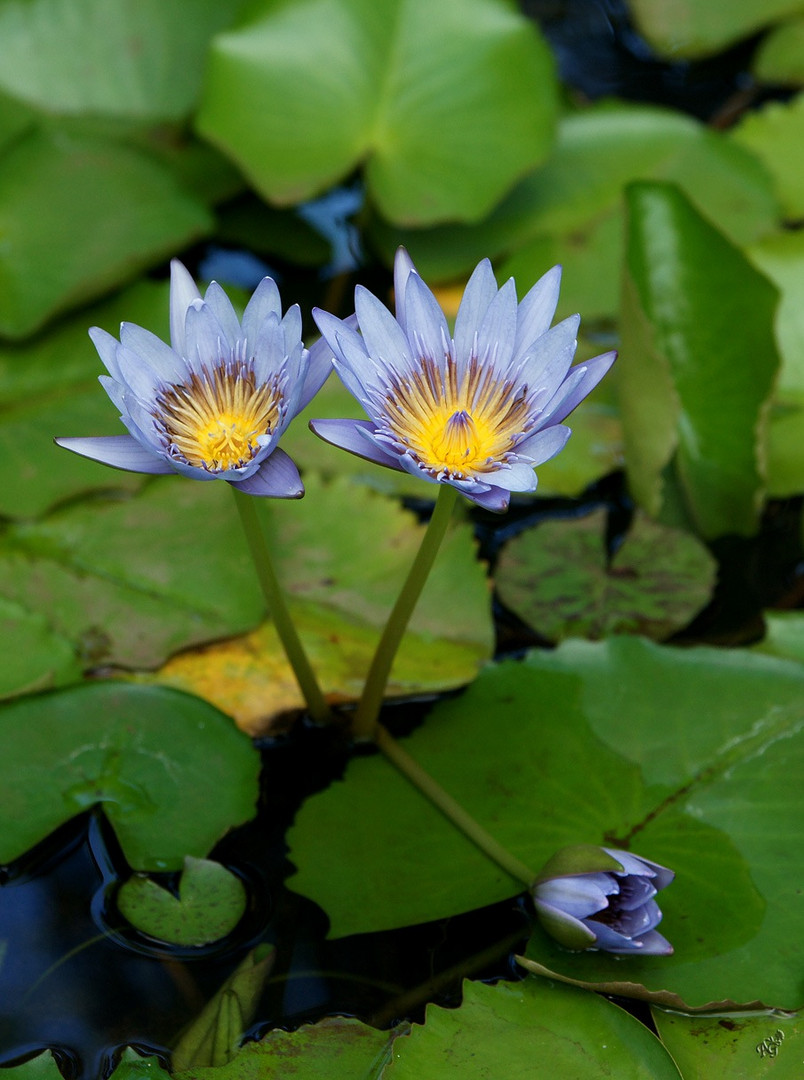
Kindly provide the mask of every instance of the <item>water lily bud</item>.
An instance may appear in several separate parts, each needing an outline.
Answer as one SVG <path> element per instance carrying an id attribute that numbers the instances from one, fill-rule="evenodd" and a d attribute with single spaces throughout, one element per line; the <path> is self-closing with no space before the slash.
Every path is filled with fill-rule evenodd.
<path id="1" fill-rule="evenodd" d="M 545 930 L 564 946 L 573 950 L 598 949 L 614 953 L 640 953 L 644 955 L 667 955 L 673 952 L 672 945 L 655 929 L 663 917 L 654 896 L 674 879 L 674 872 L 651 861 L 624 851 L 589 845 L 574 845 L 563 849 L 546 864 L 533 885 L 533 898 L 538 916 Z"/>

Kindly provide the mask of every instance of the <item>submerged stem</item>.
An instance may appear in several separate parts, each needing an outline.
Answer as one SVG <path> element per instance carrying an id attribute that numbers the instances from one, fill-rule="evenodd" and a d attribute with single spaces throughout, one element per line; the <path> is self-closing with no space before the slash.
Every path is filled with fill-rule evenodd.
<path id="1" fill-rule="evenodd" d="M 373 737 L 376 744 L 389 761 L 432 803 L 446 816 L 451 823 L 469 839 L 488 857 L 513 878 L 519 880 L 527 889 L 532 886 L 536 878 L 536 874 L 495 840 L 462 806 L 438 784 L 390 734 L 384 726 L 378 723 L 374 726 Z"/>
<path id="2" fill-rule="evenodd" d="M 238 491 L 236 485 L 231 485 L 239 515 L 261 587 L 278 635 L 306 702 L 311 717 L 318 723 L 328 723 L 332 717 L 289 613 L 284 597 L 255 508 L 253 497 Z"/>
<path id="3" fill-rule="evenodd" d="M 411 616 L 446 532 L 457 496 L 457 490 L 450 485 L 440 484 L 436 504 L 416 556 L 385 627 L 374 655 L 353 722 L 354 737 L 373 737 L 392 664 Z"/>

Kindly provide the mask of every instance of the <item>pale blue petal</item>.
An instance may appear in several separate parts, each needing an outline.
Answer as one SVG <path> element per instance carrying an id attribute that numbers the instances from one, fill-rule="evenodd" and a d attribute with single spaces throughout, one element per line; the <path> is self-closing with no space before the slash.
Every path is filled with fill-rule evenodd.
<path id="1" fill-rule="evenodd" d="M 233 349 L 242 334 L 240 322 L 228 297 L 223 289 L 217 282 L 213 281 L 209 286 L 204 298 L 204 303 L 212 310 L 220 325 L 229 348 Z"/>
<path id="2" fill-rule="evenodd" d="M 491 473 L 477 473 L 478 477 L 482 477 L 484 481 L 507 491 L 526 492 L 534 491 L 537 486 L 537 477 L 532 465 L 528 463 L 513 463 L 509 465 L 502 465 Z"/>
<path id="3" fill-rule="evenodd" d="M 396 318 L 403 330 L 406 331 L 405 312 L 405 295 L 408 278 L 411 273 L 416 273 L 416 269 L 405 247 L 401 247 L 397 250 L 394 262 L 394 295 Z"/>
<path id="4" fill-rule="evenodd" d="M 112 402 L 121 412 L 125 411 L 125 397 L 126 389 L 124 385 L 109 376 L 101 375 L 98 380 L 102 386 Z"/>
<path id="5" fill-rule="evenodd" d="M 323 309 L 313 306 L 312 315 L 322 337 L 327 343 L 335 356 L 341 357 L 341 353 L 337 338 L 339 333 L 343 331 L 345 326 L 344 322 Z"/>
<path id="6" fill-rule="evenodd" d="M 498 513 L 504 513 L 508 508 L 510 501 L 510 492 L 501 488 L 492 486 L 488 491 L 471 493 L 463 490 L 464 495 L 473 502 L 482 508 L 491 512 Z"/>
<path id="7" fill-rule="evenodd" d="M 483 321 L 490 304 L 498 292 L 496 280 L 489 259 L 483 259 L 477 266 L 468 281 L 456 316 L 454 333 L 455 353 L 459 366 L 469 359 L 473 352 L 475 335 Z"/>
<path id="8" fill-rule="evenodd" d="M 554 316 L 559 297 L 562 266 L 555 266 L 550 270 L 533 286 L 519 305 L 516 337 L 514 346 L 513 363 L 517 363 L 529 352 L 534 341 L 548 330 Z"/>
<path id="9" fill-rule="evenodd" d="M 307 370 L 303 381 L 299 404 L 299 411 L 305 408 L 322 387 L 333 370 L 333 351 L 325 338 L 321 337 L 309 350 Z"/>
<path id="10" fill-rule="evenodd" d="M 531 395 L 536 394 L 540 408 L 544 407 L 551 399 L 566 376 L 575 355 L 579 317 L 575 315 L 561 322 L 541 336 L 534 344 L 531 352 L 522 362 L 520 377 L 522 383 L 528 385 Z"/>
<path id="11" fill-rule="evenodd" d="M 297 467 L 289 456 L 283 451 L 277 448 L 271 453 L 254 473 L 242 480 L 237 481 L 232 477 L 224 477 L 238 490 L 252 496 L 282 498 L 299 498 L 303 496 L 304 490 Z"/>
<path id="12" fill-rule="evenodd" d="M 381 302 L 362 286 L 358 286 L 355 291 L 355 303 L 356 313 L 365 344 L 365 348 L 372 357 L 398 370 L 410 366 L 410 351 L 408 341 L 399 324 Z M 408 282 L 405 301 L 409 298 L 413 283 L 420 280 L 417 276 L 412 275 Z M 346 339 L 346 335 L 340 334 L 341 339 Z"/>
<path id="13" fill-rule="evenodd" d="M 118 351 L 118 362 L 121 374 L 121 380 L 134 396 L 140 401 L 149 404 L 153 402 L 160 386 L 167 385 L 161 376 L 140 353 L 121 347 Z"/>
<path id="14" fill-rule="evenodd" d="M 617 885 L 608 874 L 586 874 L 549 880 L 536 886 L 534 893 L 535 898 L 562 910 L 579 919 L 586 918 L 607 908 L 609 904 L 608 896 L 617 892 Z"/>
<path id="15" fill-rule="evenodd" d="M 272 313 L 281 321 L 281 301 L 278 287 L 271 277 L 265 277 L 260 282 L 246 306 L 242 322 L 243 335 L 247 339 L 250 351 L 253 355 L 254 346 L 260 327 L 266 318 Z"/>
<path id="16" fill-rule="evenodd" d="M 258 384 L 263 384 L 273 375 L 279 372 L 285 359 L 284 342 L 284 336 L 279 319 L 274 313 L 269 313 L 260 326 L 253 343 L 254 371 L 255 379 Z"/>
<path id="17" fill-rule="evenodd" d="M 301 342 L 302 324 L 302 319 L 300 309 L 298 304 L 294 304 L 288 310 L 281 322 L 284 335 L 284 344 L 285 352 L 289 354 L 298 343 Z"/>
<path id="18" fill-rule="evenodd" d="M 526 459 L 534 467 L 542 464 L 554 457 L 562 450 L 571 434 L 571 429 L 563 425 L 555 425 L 546 428 L 527 438 L 514 449 L 518 457 Z"/>
<path id="19" fill-rule="evenodd" d="M 92 327 L 89 331 L 89 335 L 104 365 L 111 376 L 118 381 L 121 381 L 121 375 L 117 358 L 119 343 L 113 336 L 106 331 L 98 327 Z"/>
<path id="20" fill-rule="evenodd" d="M 482 360 L 493 361 L 500 370 L 508 367 L 512 355 L 517 326 L 517 299 L 515 285 L 513 279 L 509 279 L 501 288 L 490 304 L 478 332 L 478 357 Z"/>
<path id="21" fill-rule="evenodd" d="M 94 437 L 67 437 L 55 439 L 56 444 L 84 457 L 124 471 L 152 474 L 167 474 L 174 471 L 166 459 L 145 448 L 131 435 Z"/>
<path id="22" fill-rule="evenodd" d="M 411 274 L 408 280 L 405 296 L 405 315 L 408 339 L 411 347 L 417 352 L 417 359 L 428 357 L 436 361 L 442 371 L 450 341 L 449 328 L 443 312 L 430 289 L 417 274 Z"/>
<path id="23" fill-rule="evenodd" d="M 186 376 L 187 367 L 181 356 L 153 333 L 135 324 L 123 323 L 120 330 L 120 337 L 122 348 L 117 350 L 117 359 L 121 373 L 129 372 L 123 376 L 128 382 L 132 364 L 123 365 L 123 350 L 135 355 L 145 363 L 149 371 L 154 373 L 156 382 L 163 384 L 171 384 L 182 381 Z"/>
<path id="24" fill-rule="evenodd" d="M 170 306 L 170 337 L 172 346 L 181 356 L 186 356 L 185 337 L 185 320 L 187 309 L 193 301 L 200 298 L 200 294 L 192 277 L 180 261 L 175 259 L 171 263 Z"/>
<path id="25" fill-rule="evenodd" d="M 223 359 L 230 357 L 230 350 L 222 327 L 212 309 L 202 301 L 197 301 L 190 306 L 187 312 L 185 326 L 187 357 L 191 370 L 198 372 L 201 368 L 210 371 L 217 367 Z"/>
<path id="26" fill-rule="evenodd" d="M 385 452 L 374 440 L 365 436 L 373 436 L 376 426 L 369 421 L 345 419 L 318 419 L 310 421 L 310 427 L 313 432 L 325 441 L 360 457 L 380 465 L 402 471 L 402 466 L 398 457 Z"/>
<path id="27" fill-rule="evenodd" d="M 220 474 L 206 470 L 201 467 L 190 465 L 177 459 L 170 458 L 171 463 L 175 471 L 186 478 L 194 480 L 207 481 L 215 480 L 220 478 Z"/>
<path id="28" fill-rule="evenodd" d="M 571 413 L 597 385 L 611 367 L 617 357 L 617 353 L 613 351 L 591 359 L 578 367 L 584 371 L 578 377 L 567 393 L 562 393 L 559 399 L 555 402 L 550 402 L 547 418 L 552 423 L 557 423 L 561 421 Z"/>

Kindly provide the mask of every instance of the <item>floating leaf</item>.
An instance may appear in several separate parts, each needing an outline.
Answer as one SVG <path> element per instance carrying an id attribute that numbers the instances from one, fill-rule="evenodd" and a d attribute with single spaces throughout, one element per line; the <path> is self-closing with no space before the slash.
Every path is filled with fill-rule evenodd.
<path id="1" fill-rule="evenodd" d="M 138 497 L 74 505 L 39 522 L 12 525 L 0 543 L 0 594 L 30 611 L 45 611 L 54 630 L 72 641 L 89 666 L 104 663 L 140 668 L 155 667 L 178 648 L 247 631 L 264 617 L 264 604 L 226 483 L 195 484 L 174 476 L 150 483 Z M 315 647 L 339 653 L 351 622 L 364 637 L 354 658 L 334 658 L 330 670 L 347 672 L 354 686 L 365 674 L 360 665 L 369 642 L 377 638 L 418 547 L 424 527 L 394 502 L 342 479 L 325 486 L 313 476 L 305 476 L 309 497 L 292 503 L 261 499 L 258 511 L 277 558 L 278 570 L 295 610 L 297 603 L 318 640 Z M 424 685 L 454 685 L 491 654 L 492 634 L 489 591 L 484 568 L 476 559 L 471 528 L 458 524 L 448 537 L 411 622 L 410 652 L 403 661 L 398 678 L 418 686 L 414 665 L 420 657 Z M 333 613 L 333 622 L 323 630 L 312 617 L 324 607 Z M 340 637 L 337 642 L 325 642 L 329 629 Z M 103 467 L 87 462 L 88 470 L 98 472 Z M 342 674 L 335 689 L 343 691 Z"/>
<path id="2" fill-rule="evenodd" d="M 784 498 L 799 495 L 804 489 L 804 407 L 784 407 L 771 409 L 768 437 L 767 458 L 768 491 L 769 497 Z"/>
<path id="3" fill-rule="evenodd" d="M 293 1032 L 274 1029 L 258 1042 L 248 1042 L 229 1063 L 214 1068 L 196 1067 L 174 1073 L 176 1080 L 275 1080 L 318 1080 L 325 1075 L 328 1080 L 380 1080 L 398 1030 L 379 1031 L 355 1019 L 340 1017 L 330 1017 L 312 1025 L 305 1025 Z"/>
<path id="4" fill-rule="evenodd" d="M 182 1034 L 172 1051 L 172 1064 L 174 1073 L 185 1069 L 224 1065 L 235 1056 L 242 1037 L 254 1017 L 261 992 L 276 958 L 276 949 L 273 945 L 261 944 L 251 951 L 205 1006 L 201 1013 Z"/>
<path id="5" fill-rule="evenodd" d="M 181 946 L 200 946 L 218 940 L 231 932 L 243 916 L 247 903 L 246 891 L 241 880 L 218 862 L 186 856 L 179 881 L 177 896 L 145 875 L 135 874 L 122 884 L 117 895 L 117 905 L 122 915 L 136 928 L 153 938 Z"/>
<path id="6" fill-rule="evenodd" d="M 254 814 L 260 761 L 249 740 L 235 729 L 228 718 L 203 701 L 167 689 L 115 683 L 88 684 L 47 695 L 28 697 L 0 706 L 0 738 L 4 747 L 0 768 L 7 823 L 0 838 L 0 863 L 14 861 L 65 821 L 99 803 L 113 827 L 130 867 L 146 871 L 180 869 L 186 855 L 204 856 L 230 827 L 248 820 Z"/>
<path id="7" fill-rule="evenodd" d="M 800 1018 L 781 1015 L 688 1017 L 654 1008 L 652 1014 L 661 1040 L 675 1061 L 684 1080 L 732 1080 L 743 1076 L 758 1080 L 798 1080 L 801 1074 L 802 1052 L 804 1048 L 804 1028 Z"/>
<path id="8" fill-rule="evenodd" d="M 800 11 L 801 0 L 732 0 L 728 5 L 688 0 L 631 0 L 630 8 L 640 32 L 659 54 L 676 61 L 682 58 L 695 58 L 716 53 L 778 19 Z"/>
<path id="9" fill-rule="evenodd" d="M 34 132 L 14 144 L 3 156 L 0 174 L 0 235 L 4 236 L 0 256 L 0 334 L 16 338 L 33 332 L 53 315 L 102 294 L 132 277 L 137 269 L 164 258 L 210 230 L 212 223 L 206 208 L 179 188 L 171 174 L 149 156 L 117 142 L 61 133 Z"/>
<path id="10" fill-rule="evenodd" d="M 688 116 L 652 106 L 604 103 L 561 118 L 556 147 L 546 162 L 517 186 L 484 221 L 472 226 L 450 225 L 404 232 L 377 221 L 371 224 L 372 239 L 390 261 L 397 246 L 403 242 L 427 280 L 443 280 L 467 275 L 481 258 L 508 255 L 499 268 L 501 278 L 512 274 L 523 292 L 552 265 L 560 262 L 564 268 L 558 317 L 582 311 L 586 326 L 595 317 L 615 318 L 619 308 L 619 284 L 624 245 L 622 187 L 635 180 L 675 181 L 695 207 L 739 245 L 755 241 L 776 225 L 779 212 L 768 174 L 753 153 Z"/>
<path id="11" fill-rule="evenodd" d="M 653 517 L 661 516 L 672 523 L 688 519 L 699 534 L 709 539 L 727 533 L 750 534 L 756 530 L 763 491 L 760 469 L 766 436 L 767 406 L 778 364 L 772 330 L 777 291 L 729 241 L 697 213 L 674 185 L 635 184 L 628 190 L 629 232 L 623 307 L 623 348 L 618 364 L 618 382 L 629 482 L 636 500 Z"/>
<path id="12" fill-rule="evenodd" d="M 778 85 L 801 86 L 804 82 L 804 15 L 799 15 L 772 28 L 763 38 L 753 56 L 752 63 L 753 74 L 757 80 Z"/>
<path id="13" fill-rule="evenodd" d="M 779 289 L 780 298 L 775 317 L 775 335 L 781 363 L 775 397 L 777 402 L 804 406 L 804 306 L 801 301 L 804 294 L 804 230 L 774 233 L 747 249 L 746 253 L 753 264 Z"/>
<path id="14" fill-rule="evenodd" d="M 369 193 L 389 219 L 414 224 L 448 219 L 475 220 L 487 214 L 513 183 L 545 157 L 551 137 L 556 101 L 552 59 L 534 24 L 501 0 L 466 0 L 460 5 L 434 5 L 426 0 L 395 0 L 378 8 L 372 0 L 331 0 L 322 20 L 320 6 L 310 0 L 263 0 L 251 6 L 248 22 L 215 38 L 210 54 L 205 91 L 197 123 L 201 133 L 232 156 L 265 199 L 280 204 L 299 202 L 328 188 L 364 162 Z"/>
<path id="15" fill-rule="evenodd" d="M 764 616 L 766 627 L 765 637 L 753 647 L 756 651 L 794 660 L 804 663 L 804 613 L 797 611 L 779 611 L 777 612 L 766 612 Z"/>
<path id="16" fill-rule="evenodd" d="M 771 101 L 756 110 L 747 113 L 731 133 L 733 139 L 756 154 L 766 167 L 773 178 L 779 200 L 787 218 L 795 222 L 804 217 L 804 193 L 800 182 L 804 164 L 804 92 L 787 102 Z"/>
<path id="17" fill-rule="evenodd" d="M 614 958 L 602 953 L 568 954 L 537 928 L 528 955 L 549 969 L 590 982 L 631 980 L 651 990 L 669 990 L 691 1007 L 722 999 L 796 1008 L 800 991 L 797 954 L 804 951 L 796 893 L 803 821 L 802 665 L 737 650 L 676 649 L 622 636 L 603 644 L 568 641 L 552 652 L 532 652 L 526 660 L 486 668 L 460 698 L 441 702 L 404 745 L 421 765 L 506 848 L 536 871 L 559 849 L 571 843 L 598 843 L 629 848 L 676 871 L 676 879 L 662 895 L 663 931 L 675 947 L 675 956 Z M 325 908 L 333 937 L 443 918 L 515 895 L 523 888 L 484 857 L 379 755 L 351 760 L 345 778 L 304 803 L 287 838 L 297 873 L 289 885 Z M 377 813 L 377 806 L 393 807 L 393 813 Z"/>
<path id="18" fill-rule="evenodd" d="M 3 1070 L 11 1080 L 63 1080 L 63 1076 L 57 1064 L 52 1051 L 46 1050 L 29 1059 L 21 1064 L 12 1066 Z"/>
<path id="19" fill-rule="evenodd" d="M 231 716 L 242 730 L 254 737 L 270 733 L 278 716 L 304 707 L 305 702 L 272 623 L 266 623 L 250 634 L 179 653 L 151 675 L 137 677 L 141 681 L 168 685 L 200 696 Z M 379 638 L 377 626 L 363 624 L 325 605 L 295 604 L 293 621 L 305 644 L 307 655 L 330 702 L 339 703 L 358 700 Z M 431 634 L 408 631 L 394 661 L 393 670 L 386 691 L 387 698 L 437 692 L 462 686 L 474 679 L 480 663 L 487 657 L 490 649 L 477 641 L 440 638 Z"/>
<path id="20" fill-rule="evenodd" d="M 142 485 L 144 477 L 116 470 L 87 467 L 86 460 L 53 446 L 53 436 L 88 433 L 105 435 L 118 434 L 123 430 L 117 413 L 96 381 L 104 368 L 86 330 L 93 324 L 117 335 L 122 319 L 151 327 L 162 336 L 168 333 L 168 283 L 140 282 L 110 299 L 58 323 L 53 329 L 26 344 L 0 344 L 0 404 L 3 410 L 3 422 L 0 426 L 0 512 L 10 518 L 38 517 L 55 503 L 92 488 L 134 489 Z"/>
<path id="21" fill-rule="evenodd" d="M 161 1065 L 158 1059 L 154 1056 L 142 1055 L 130 1047 L 126 1047 L 121 1055 L 117 1065 L 108 1080 L 169 1080 L 170 1074 Z"/>
<path id="22" fill-rule="evenodd" d="M 598 639 L 612 633 L 639 633 L 661 641 L 686 625 L 710 599 L 718 566 L 706 548 L 694 537 L 679 530 L 660 525 L 638 512 L 626 537 L 609 562 L 605 547 L 607 513 L 603 508 L 581 518 L 547 521 L 521 534 L 505 545 L 494 575 L 501 600 L 550 641 L 574 636 Z"/>
<path id="23" fill-rule="evenodd" d="M 384 1071 L 383 1080 L 439 1080 L 458 1076 L 465 1080 L 485 1080 L 489 1077 L 526 1077 L 543 1080 L 553 1077 L 571 1077 L 575 1080 L 597 1080 L 602 1076 L 615 1076 L 620 1080 L 678 1080 L 679 1075 L 671 1057 L 645 1026 L 621 1009 L 599 997 L 544 980 L 530 979 L 517 983 L 498 983 L 493 986 L 465 980 L 463 1003 L 457 1010 L 428 1005 L 424 1025 L 414 1025 L 410 1035 L 393 1043 L 393 1063 Z"/>
<path id="24" fill-rule="evenodd" d="M 27 0 L 25 4 L 13 3 L 0 6 L 0 38 L 4 46 L 4 60 L 0 73 L 0 85 L 9 93 L 49 113 L 103 114 L 154 119 L 179 119 L 190 111 L 200 89 L 204 57 L 211 34 L 228 25 L 243 5 L 242 0 L 193 0 L 191 10 L 154 0 Z"/>
<path id="25" fill-rule="evenodd" d="M 14 643 L 14 648 L 4 648 L 0 656 L 0 698 L 47 689 L 77 681 L 82 674 L 74 648 L 67 639 L 53 632 L 43 614 L 26 610 L 19 605 L 0 598 L 0 640 Z"/>

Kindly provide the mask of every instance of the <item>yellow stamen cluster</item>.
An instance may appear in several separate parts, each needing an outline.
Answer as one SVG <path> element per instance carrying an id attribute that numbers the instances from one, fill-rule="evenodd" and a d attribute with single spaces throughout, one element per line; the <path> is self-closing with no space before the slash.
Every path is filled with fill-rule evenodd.
<path id="1" fill-rule="evenodd" d="M 245 466 L 259 450 L 258 436 L 270 434 L 278 422 L 280 399 L 276 380 L 257 386 L 252 372 L 245 370 L 233 372 L 218 368 L 211 372 L 192 373 L 186 383 L 175 385 L 159 397 L 157 418 L 169 442 L 181 458 L 189 464 L 215 472 Z"/>
<path id="2" fill-rule="evenodd" d="M 473 357 L 459 383 L 454 362 L 449 358 L 443 374 L 432 360 L 424 358 L 415 373 L 395 380 L 385 400 L 385 410 L 391 432 L 400 443 L 407 446 L 425 467 L 437 473 L 464 474 L 488 471 L 500 463 L 512 448 L 515 437 L 526 429 L 528 418 L 527 387 L 501 381 L 492 366 L 482 366 Z"/>

